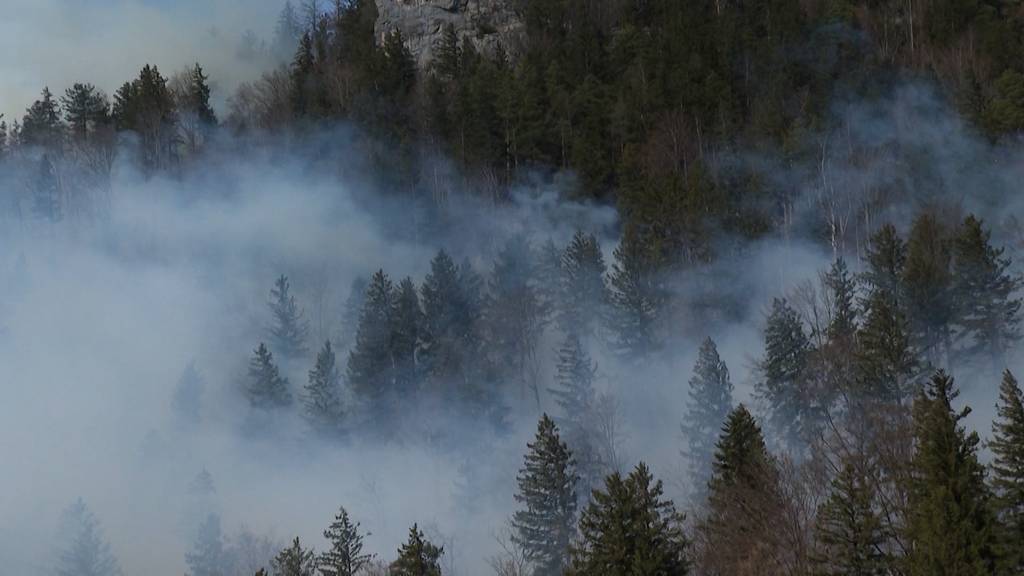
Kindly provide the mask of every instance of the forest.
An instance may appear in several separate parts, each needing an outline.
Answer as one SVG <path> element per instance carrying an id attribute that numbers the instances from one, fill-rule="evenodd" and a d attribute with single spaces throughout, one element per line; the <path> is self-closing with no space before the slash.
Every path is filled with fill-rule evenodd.
<path id="1" fill-rule="evenodd" d="M 381 30 L 378 0 L 276 2 L 266 41 L 247 31 L 237 57 L 260 63 L 261 73 L 231 85 L 196 61 L 172 71 L 142 60 L 120 86 L 94 86 L 87 70 L 41 90 L 19 118 L 0 117 L 0 555 L 10 574 L 245 576 L 753 576 L 1024 575 L 1024 390 L 1021 383 L 1024 224 L 1019 190 L 1024 171 L 1024 5 L 1012 0 L 496 0 L 518 23 L 495 47 L 480 40 L 498 33 L 475 0 L 445 2 L 447 12 L 475 14 L 475 33 L 440 25 L 425 61 L 399 29 Z"/>

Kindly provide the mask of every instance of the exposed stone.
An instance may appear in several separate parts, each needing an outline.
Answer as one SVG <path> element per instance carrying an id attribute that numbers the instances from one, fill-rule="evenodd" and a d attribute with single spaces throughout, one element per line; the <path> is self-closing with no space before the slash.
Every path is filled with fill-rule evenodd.
<path id="1" fill-rule="evenodd" d="M 376 31 L 379 40 L 396 28 L 400 30 L 414 56 L 422 68 L 430 62 L 435 45 L 442 37 L 445 26 L 451 24 L 460 38 L 468 37 L 480 52 L 492 55 L 499 45 L 510 54 L 517 52 L 522 32 L 522 24 L 511 5 L 512 0 L 376 0 L 378 11 Z"/>

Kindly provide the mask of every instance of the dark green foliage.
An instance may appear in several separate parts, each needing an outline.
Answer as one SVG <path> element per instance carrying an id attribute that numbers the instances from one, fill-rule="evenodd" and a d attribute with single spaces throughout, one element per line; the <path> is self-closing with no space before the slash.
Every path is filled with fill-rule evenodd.
<path id="1" fill-rule="evenodd" d="M 190 551 L 186 553 L 185 559 L 189 569 L 188 576 L 226 576 L 229 567 L 229 563 L 224 541 L 222 534 L 220 516 L 210 513 L 200 526 Z"/>
<path id="2" fill-rule="evenodd" d="M 546 576 L 558 576 L 566 566 L 568 547 L 575 533 L 576 507 L 577 501 L 575 487 L 578 478 L 575 471 L 575 462 L 566 444 L 561 441 L 556 424 L 545 413 L 540 420 L 534 442 L 529 444 L 523 467 L 517 476 L 518 490 L 514 499 L 526 508 L 515 511 L 512 521 L 514 531 L 513 541 L 523 549 L 527 559 L 534 568 L 534 574 Z"/>
<path id="3" fill-rule="evenodd" d="M 63 512 L 58 535 L 61 541 L 56 557 L 55 573 L 59 576 L 121 576 L 121 569 L 108 544 L 103 537 L 102 530 L 95 516 L 79 498 Z"/>
<path id="4" fill-rule="evenodd" d="M 183 104 L 184 110 L 195 115 L 200 124 L 208 128 L 217 124 L 216 115 L 211 106 L 210 101 L 211 90 L 208 82 L 209 76 L 205 74 L 199 63 L 195 63 L 193 67 L 189 68 L 187 76 L 187 90 Z"/>
<path id="5" fill-rule="evenodd" d="M 688 395 L 689 399 L 681 427 L 687 446 L 685 452 L 688 462 L 693 488 L 698 492 L 702 492 L 709 477 L 716 443 L 721 426 L 733 408 L 733 387 L 726 364 L 720 357 L 715 342 L 709 337 L 702 343 L 689 385 Z"/>
<path id="6" fill-rule="evenodd" d="M 556 385 L 548 390 L 561 410 L 561 416 L 555 419 L 575 461 L 575 468 L 579 475 L 577 486 L 578 495 L 584 499 L 588 498 L 592 488 L 600 484 L 610 467 L 599 443 L 601 436 L 599 429 L 601 416 L 598 412 L 598 401 L 593 385 L 598 370 L 578 337 L 569 334 L 559 349 L 556 365 Z"/>
<path id="7" fill-rule="evenodd" d="M 663 302 L 663 295 L 658 284 L 658 273 L 639 242 L 633 235 L 625 235 L 614 253 L 615 261 L 610 275 L 611 299 L 614 309 L 610 321 L 616 347 L 623 355 L 634 358 L 641 357 L 653 351 L 658 339 L 656 321 Z"/>
<path id="8" fill-rule="evenodd" d="M 572 239 L 560 257 L 560 281 L 557 310 L 558 324 L 564 333 L 577 335 L 582 338 L 592 337 L 603 324 L 608 314 L 609 294 L 604 279 L 606 267 L 599 243 L 594 235 L 577 230 Z"/>
<path id="9" fill-rule="evenodd" d="M 389 576 L 441 576 L 440 558 L 444 552 L 443 548 L 436 546 L 424 538 L 423 534 L 415 524 L 411 527 L 408 541 L 398 549 L 398 558 L 389 567 Z"/>
<path id="10" fill-rule="evenodd" d="M 955 410 L 952 405 L 958 394 L 952 378 L 940 370 L 932 377 L 925 390 L 918 396 L 914 406 L 914 429 L 915 451 L 911 466 L 912 473 L 904 537 L 909 547 L 905 562 L 905 572 L 912 576 L 974 575 L 992 574 L 994 569 L 994 533 L 984 469 L 977 459 L 979 438 L 975 432 L 968 433 L 960 423 L 971 409 Z"/>
<path id="11" fill-rule="evenodd" d="M 762 380 L 757 383 L 757 393 L 768 402 L 771 426 L 794 448 L 814 438 L 823 413 L 823 399 L 815 394 L 805 371 L 811 346 L 800 318 L 784 299 L 774 299 L 764 332 L 765 353 L 760 365 Z"/>
<path id="12" fill-rule="evenodd" d="M 273 356 L 262 341 L 255 350 L 254 355 L 249 364 L 248 375 L 245 391 L 251 406 L 262 410 L 285 407 L 292 403 L 292 397 L 289 387 L 288 380 L 280 375 L 277 365 L 273 361 Z"/>
<path id="13" fill-rule="evenodd" d="M 293 541 L 291 546 L 281 551 L 274 559 L 271 564 L 274 576 L 314 576 L 316 569 L 316 558 L 312 549 L 304 549 L 301 545 L 299 538 L 297 536 Z"/>
<path id="14" fill-rule="evenodd" d="M 135 132 L 139 139 L 139 160 L 143 168 L 150 172 L 171 167 L 177 159 L 178 136 L 177 131 L 178 118 L 173 96 L 167 85 L 167 81 L 160 73 L 156 66 L 146 65 L 140 72 L 138 78 L 118 89 L 114 96 L 112 115 L 116 127 L 120 130 Z"/>
<path id="15" fill-rule="evenodd" d="M 330 341 L 326 341 L 317 355 L 314 368 L 310 370 L 304 396 L 304 414 L 311 427 L 319 433 L 329 437 L 339 437 L 344 431 L 344 411 L 340 378 L 336 363 L 336 357 Z"/>
<path id="16" fill-rule="evenodd" d="M 71 136 L 78 141 L 86 141 L 98 128 L 110 122 L 110 104 L 105 94 L 97 89 L 91 84 L 75 83 L 72 87 L 67 89 L 61 100 L 65 120 L 68 126 Z"/>
<path id="17" fill-rule="evenodd" d="M 640 574 L 654 576 L 683 576 L 690 571 L 689 542 L 683 530 L 683 515 L 677 512 L 673 503 L 663 498 L 662 481 L 655 481 L 646 464 L 641 463 L 624 479 L 617 471 L 606 479 L 604 490 L 595 490 L 591 502 L 583 512 L 580 522 L 580 539 L 570 548 L 571 562 L 565 573 L 574 576 L 587 576 L 593 574 L 612 576 L 628 576 Z"/>
<path id="18" fill-rule="evenodd" d="M 339 350 L 347 352 L 354 343 L 358 330 L 359 320 L 365 300 L 368 283 L 366 279 L 360 276 L 353 279 L 342 311 L 339 346 Z"/>
<path id="19" fill-rule="evenodd" d="M 367 289 L 364 306 L 360 318 L 355 344 L 349 356 L 346 375 L 347 382 L 355 394 L 366 402 L 371 412 L 365 415 L 382 426 L 396 407 L 397 399 L 394 388 L 395 373 L 391 346 L 392 322 L 395 305 L 395 292 L 393 284 L 388 276 L 380 269 L 373 276 Z"/>
<path id="20" fill-rule="evenodd" d="M 830 342 L 838 342 L 852 346 L 857 329 L 857 312 L 855 306 L 855 285 L 854 280 L 848 269 L 844 259 L 840 257 L 835 260 L 829 271 L 824 278 L 824 284 L 828 290 L 829 300 L 830 321 L 827 327 L 827 337 Z"/>
<path id="21" fill-rule="evenodd" d="M 281 275 L 275 282 L 274 286 L 271 290 L 268 305 L 271 311 L 273 319 L 269 329 L 269 334 L 272 348 L 281 356 L 288 359 L 294 359 L 302 356 L 307 352 L 306 345 L 306 339 L 308 335 L 308 322 L 304 317 L 304 313 L 298 306 L 294 297 L 290 292 L 290 286 L 287 276 Z"/>
<path id="22" fill-rule="evenodd" d="M 816 574 L 840 576 L 881 576 L 889 573 L 893 563 L 885 551 L 887 536 L 876 508 L 874 491 L 869 470 L 865 470 L 855 462 L 845 462 L 833 480 L 829 497 L 818 510 L 815 526 L 817 540 L 821 546 L 816 558 Z"/>
<path id="23" fill-rule="evenodd" d="M 930 359 L 933 364 L 938 364 L 941 357 L 950 350 L 950 330 L 955 311 L 951 288 L 952 277 L 950 272 L 951 254 L 951 240 L 949 232 L 934 213 L 926 212 L 917 217 L 912 228 L 907 246 L 907 255 L 904 277 L 908 317 L 914 346 Z"/>
<path id="24" fill-rule="evenodd" d="M 35 101 L 27 111 L 22 120 L 20 136 L 21 144 L 25 146 L 36 146 L 44 149 L 52 153 L 59 153 L 62 147 L 63 137 L 63 127 L 57 102 L 48 88 L 44 88 L 41 95 L 40 99 Z"/>
<path id="25" fill-rule="evenodd" d="M 359 523 L 352 522 L 346 509 L 341 507 L 330 527 L 324 531 L 324 536 L 330 547 L 317 558 L 317 570 L 324 576 L 355 576 L 373 560 L 373 555 L 363 553 L 363 541 L 364 535 L 359 532 Z"/>
<path id="26" fill-rule="evenodd" d="M 1010 575 L 1024 572 L 1024 396 L 1014 376 L 1008 370 L 1003 373 L 997 410 L 998 417 L 993 424 L 992 439 L 989 446 L 993 454 L 991 469 L 991 485 L 993 490 L 995 506 L 1000 526 L 999 548 L 1002 564 Z"/>

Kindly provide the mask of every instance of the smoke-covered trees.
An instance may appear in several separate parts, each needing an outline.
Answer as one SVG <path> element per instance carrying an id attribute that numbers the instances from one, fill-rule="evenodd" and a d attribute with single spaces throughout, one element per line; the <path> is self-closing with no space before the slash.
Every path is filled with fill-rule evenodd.
<path id="1" fill-rule="evenodd" d="M 248 380 L 245 386 L 246 395 L 252 407 L 265 410 L 287 406 L 292 403 L 292 396 L 289 387 L 288 379 L 280 375 L 278 367 L 273 361 L 273 356 L 262 341 L 254 351 L 254 354 L 249 363 L 248 374 Z"/>
<path id="2" fill-rule="evenodd" d="M 304 318 L 304 313 L 297 304 L 294 296 L 290 292 L 290 286 L 287 276 L 281 275 L 275 281 L 274 286 L 271 290 L 268 305 L 272 315 L 272 322 L 268 329 L 272 349 L 282 357 L 288 359 L 294 359 L 303 356 L 306 352 L 306 341 L 308 334 L 308 321 Z"/>
<path id="3" fill-rule="evenodd" d="M 442 572 L 440 564 L 440 558 L 444 552 L 443 547 L 438 547 L 426 539 L 415 523 L 411 528 L 408 540 L 398 551 L 398 557 L 389 567 L 389 576 L 441 576 Z"/>
<path id="4" fill-rule="evenodd" d="M 562 436 L 573 454 L 576 470 L 579 475 L 578 492 L 584 499 L 588 498 L 592 488 L 598 485 L 609 471 L 610 465 L 602 448 L 602 441 L 606 441 L 599 426 L 602 415 L 599 409 L 599 400 L 593 385 L 598 370 L 578 337 L 570 333 L 559 348 L 556 366 L 556 384 L 548 390 L 561 410 L 561 415 L 555 419 L 562 431 Z"/>
<path id="5" fill-rule="evenodd" d="M 771 428 L 780 433 L 791 447 L 796 447 L 810 439 L 817 428 L 821 414 L 820 398 L 814 397 L 808 385 L 809 381 L 805 372 L 811 347 L 802 322 L 795 310 L 783 299 L 775 298 L 764 331 L 765 352 L 760 367 L 762 378 L 757 384 L 757 393 L 768 402 Z"/>
<path id="6" fill-rule="evenodd" d="M 473 361 L 472 346 L 479 334 L 478 323 L 480 312 L 476 295 L 463 283 L 459 268 L 445 251 L 441 249 L 431 261 L 429 273 L 425 276 L 421 289 L 423 314 L 423 320 L 421 360 L 431 388 L 451 397 L 457 397 L 456 391 L 474 385 L 470 365 Z"/>
<path id="7" fill-rule="evenodd" d="M 171 167 L 178 159 L 178 137 L 177 130 L 178 116 L 172 93 L 168 87 L 166 78 L 162 76 L 157 67 L 146 64 L 142 69 L 136 79 L 121 86 L 114 95 L 112 115 L 116 127 L 120 130 L 134 132 L 138 138 L 138 147 L 139 161 L 143 169 L 151 173 Z"/>
<path id="8" fill-rule="evenodd" d="M 638 574 L 666 576 L 672 575 L 683 576 L 690 572 L 689 542 L 683 530 L 683 518 L 671 501 L 663 499 L 662 481 L 656 481 L 645 464 L 641 463 L 624 479 L 617 471 L 607 477 L 604 490 L 595 490 L 592 500 L 583 512 L 579 523 L 580 537 L 570 548 L 570 564 L 564 574 L 575 576 L 602 574 L 613 576 L 626 576 Z"/>
<path id="9" fill-rule="evenodd" d="M 1024 568 L 1024 396 L 1014 376 L 1007 370 L 1003 374 L 999 390 L 999 402 L 997 406 L 997 420 L 993 423 L 992 438 L 989 446 L 993 455 L 990 478 L 1000 527 L 998 537 L 1000 560 L 1007 573 L 1020 573 Z"/>
<path id="10" fill-rule="evenodd" d="M 952 404 L 958 395 L 952 378 L 941 370 L 935 373 L 915 402 L 913 428 L 915 447 L 911 468 L 908 510 L 905 527 L 905 537 L 909 546 L 905 562 L 905 571 L 912 576 L 992 574 L 995 567 L 993 523 L 984 470 L 977 457 L 979 439 L 976 433 L 967 433 L 961 423 L 971 409 L 955 410 Z"/>
<path id="11" fill-rule="evenodd" d="M 324 576 L 355 576 L 372 561 L 373 555 L 363 553 L 363 543 L 364 535 L 359 532 L 359 523 L 352 522 L 347 511 L 344 507 L 340 507 L 332 523 L 324 532 L 324 536 L 330 547 L 317 558 L 317 570 Z"/>
<path id="12" fill-rule="evenodd" d="M 48 87 L 43 89 L 40 98 L 33 103 L 27 110 L 21 124 L 20 143 L 25 146 L 34 146 L 39 147 L 53 154 L 59 154 L 62 148 L 63 140 L 63 130 L 58 103 Z"/>
<path id="13" fill-rule="evenodd" d="M 526 557 L 534 569 L 534 574 L 555 576 L 562 573 L 567 564 L 568 547 L 575 533 L 576 510 L 577 500 L 575 489 L 577 479 L 574 460 L 566 444 L 561 441 L 556 424 L 545 413 L 539 421 L 537 434 L 533 443 L 528 444 L 529 451 L 524 458 L 524 466 L 517 476 L 518 489 L 515 498 L 524 508 L 515 512 L 512 521 L 514 542 L 523 548 Z"/>
<path id="14" fill-rule="evenodd" d="M 224 576 L 229 568 L 229 559 L 225 548 L 225 544 L 221 529 L 221 518 L 216 514 L 209 514 L 200 526 L 191 549 L 186 555 L 185 559 L 189 569 L 189 576 Z"/>
<path id="15" fill-rule="evenodd" d="M 86 506 L 80 497 L 63 512 L 59 534 L 60 542 L 56 557 L 55 573 L 59 576 L 120 576 L 121 569 L 109 545 L 104 539 L 101 527 L 95 516 Z"/>
<path id="16" fill-rule="evenodd" d="M 815 559 L 816 574 L 840 576 L 876 576 L 887 573 L 893 566 L 892 559 L 885 553 L 887 537 L 883 524 L 876 510 L 875 493 L 869 470 L 863 469 L 862 463 L 850 460 L 844 463 L 831 484 L 831 494 L 818 510 L 815 525 L 816 537 L 820 547 Z"/>
<path id="17" fill-rule="evenodd" d="M 610 320 L 616 348 L 627 357 L 639 357 L 651 351 L 655 345 L 657 338 L 655 322 L 661 305 L 661 295 L 657 282 L 656 273 L 640 241 L 634 235 L 625 235 L 613 254 L 615 259 L 610 275 L 611 301 L 615 309 Z"/>
<path id="18" fill-rule="evenodd" d="M 609 296 L 605 281 L 606 267 L 599 243 L 594 235 L 577 230 L 569 244 L 560 256 L 560 281 L 556 312 L 559 326 L 565 334 L 573 334 L 585 339 L 592 337 L 606 320 Z"/>
<path id="19" fill-rule="evenodd" d="M 417 360 L 417 353 L 420 346 L 420 334 L 423 324 L 423 313 L 420 306 L 418 291 L 410 278 L 405 278 L 396 289 L 392 323 L 391 345 L 395 374 L 395 386 L 397 394 L 407 397 L 418 392 L 420 381 L 420 370 Z"/>
<path id="20" fill-rule="evenodd" d="M 945 355 L 951 351 L 951 325 L 954 320 L 955 309 L 953 304 L 951 288 L 952 277 L 950 272 L 951 240 L 949 232 L 936 215 L 926 211 L 915 219 L 907 245 L 907 256 L 903 279 L 913 345 L 935 365 L 941 365 Z"/>
<path id="21" fill-rule="evenodd" d="M 68 126 L 72 139 L 82 142 L 87 141 L 96 130 L 110 121 L 110 105 L 106 95 L 91 84 L 85 83 L 76 83 L 67 89 L 61 100 L 65 120 Z"/>
<path id="22" fill-rule="evenodd" d="M 354 392 L 367 403 L 370 412 L 367 416 L 383 425 L 391 414 L 397 400 L 393 386 L 395 375 L 391 347 L 392 321 L 395 304 L 394 286 L 389 277 L 381 269 L 373 275 L 368 287 L 354 346 L 349 356 L 346 375 L 348 384 Z"/>
<path id="23" fill-rule="evenodd" d="M 202 398 L 207 383 L 193 362 L 187 365 L 178 380 L 172 399 L 172 407 L 176 416 L 181 423 L 193 425 L 199 422 L 201 415 L 201 408 Z"/>
<path id="24" fill-rule="evenodd" d="M 316 557 L 312 549 L 303 548 L 297 536 L 290 546 L 282 550 L 272 561 L 273 576 L 314 576 L 316 569 Z"/>
<path id="25" fill-rule="evenodd" d="M 319 433 L 329 437 L 337 437 L 344 432 L 344 410 L 340 377 L 336 364 L 336 357 L 329 339 L 317 354 L 315 366 L 309 372 L 303 400 L 305 417 L 312 428 Z"/>
<path id="26" fill-rule="evenodd" d="M 691 479 L 696 490 L 701 492 L 707 481 L 718 437 L 718 433 L 733 407 L 733 387 L 726 364 L 720 357 L 715 342 L 709 337 L 702 343 L 689 385 L 688 402 L 681 427 L 687 444 L 685 454 L 688 461 Z"/>

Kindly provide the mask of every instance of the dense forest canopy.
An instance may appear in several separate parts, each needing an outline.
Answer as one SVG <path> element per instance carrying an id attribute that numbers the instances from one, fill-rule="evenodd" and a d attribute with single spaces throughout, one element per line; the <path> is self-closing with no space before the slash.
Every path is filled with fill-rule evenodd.
<path id="1" fill-rule="evenodd" d="M 1020 383 L 1023 224 L 1018 189 L 1024 178 L 1024 6 L 1010 0 L 428 0 L 414 5 L 442 16 L 420 23 L 384 18 L 410 6 L 395 0 L 267 1 L 277 13 L 268 36 L 242 32 L 222 79 L 198 57 L 175 71 L 141 60 L 132 75 L 108 86 L 85 67 L 41 90 L 23 113 L 0 115 L 0 478 L 0 558 L 13 574 L 249 576 L 456 575 L 1012 575 L 1024 571 L 1024 397 Z"/>

